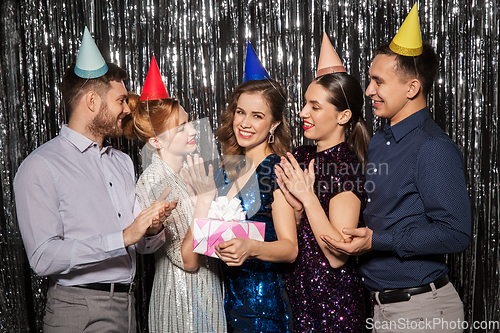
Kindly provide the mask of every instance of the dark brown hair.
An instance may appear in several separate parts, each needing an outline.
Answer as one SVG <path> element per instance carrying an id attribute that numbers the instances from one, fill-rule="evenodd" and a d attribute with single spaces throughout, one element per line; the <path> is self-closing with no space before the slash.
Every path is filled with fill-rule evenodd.
<path id="1" fill-rule="evenodd" d="M 360 163 L 365 167 L 367 163 L 367 151 L 370 138 L 368 130 L 362 114 L 362 110 L 364 103 L 364 94 L 359 81 L 352 76 L 346 73 L 330 73 L 316 78 L 313 82 L 319 84 L 329 92 L 329 98 L 328 102 L 334 105 L 337 110 L 342 111 L 347 109 L 351 110 L 352 115 L 349 121 L 344 125 L 346 140 L 351 151 L 356 154 Z"/>
<path id="2" fill-rule="evenodd" d="M 169 121 L 173 116 L 175 121 L 172 127 L 178 125 L 178 121 L 179 103 L 177 99 L 172 99 L 172 98 L 147 101 L 140 101 L 140 96 L 132 92 L 128 92 L 128 103 L 131 113 L 124 118 L 122 125 L 125 137 L 129 139 L 138 138 L 141 142 L 146 143 L 150 137 L 154 137 L 158 134 L 162 133 L 168 129 Z"/>
<path id="3" fill-rule="evenodd" d="M 250 80 L 239 85 L 233 92 L 230 97 L 226 111 L 220 116 L 221 124 L 216 133 L 217 138 L 222 147 L 225 162 L 228 155 L 236 155 L 243 156 L 245 152 L 243 147 L 239 146 L 233 129 L 233 121 L 239 98 L 243 93 L 252 94 L 261 94 L 264 98 L 271 112 L 273 123 L 279 121 L 281 122 L 274 132 L 274 143 L 268 145 L 272 153 L 282 156 L 288 151 L 290 151 L 291 138 L 284 114 L 287 103 L 285 93 L 281 85 L 277 81 L 270 79 L 262 80 Z M 228 163 L 224 162 L 227 170 Z"/>
<path id="4" fill-rule="evenodd" d="M 72 64 L 66 71 L 62 79 L 62 82 L 60 87 L 68 119 L 70 119 L 75 105 L 75 102 L 81 98 L 81 96 L 91 91 L 95 91 L 101 98 L 104 98 L 111 87 L 110 81 L 120 82 L 126 80 L 128 76 L 126 71 L 115 64 L 106 62 L 108 69 L 107 73 L 100 77 L 92 79 L 81 78 L 74 73 L 75 63 Z"/>
<path id="5" fill-rule="evenodd" d="M 396 55 L 396 70 L 399 70 L 404 77 L 404 79 L 417 78 L 420 82 L 422 86 L 422 91 L 425 98 L 432 88 L 435 79 L 439 70 L 439 63 L 438 58 L 432 46 L 428 42 L 423 42 L 423 51 L 421 55 L 417 56 L 405 56 L 395 53 L 389 48 L 389 44 L 385 44 L 379 47 L 375 51 L 376 55 L 381 54 L 392 56 Z"/>

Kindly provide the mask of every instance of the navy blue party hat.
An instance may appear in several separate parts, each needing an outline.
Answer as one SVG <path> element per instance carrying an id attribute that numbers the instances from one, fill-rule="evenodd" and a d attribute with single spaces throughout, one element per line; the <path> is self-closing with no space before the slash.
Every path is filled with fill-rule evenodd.
<path id="1" fill-rule="evenodd" d="M 271 79 L 267 71 L 266 71 L 249 41 L 247 41 L 247 52 L 244 73 L 243 82 L 253 80 Z"/>

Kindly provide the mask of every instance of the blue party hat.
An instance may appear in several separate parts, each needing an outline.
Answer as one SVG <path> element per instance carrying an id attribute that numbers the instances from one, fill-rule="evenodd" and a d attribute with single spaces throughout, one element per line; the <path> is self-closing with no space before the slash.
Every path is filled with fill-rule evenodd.
<path id="1" fill-rule="evenodd" d="M 83 36 L 74 71 L 76 75 L 82 78 L 89 79 L 97 78 L 102 76 L 107 73 L 108 69 L 105 61 L 97 47 L 86 26 L 85 28 Z"/>
<path id="2" fill-rule="evenodd" d="M 258 58 L 254 50 L 249 41 L 247 41 L 247 52 L 244 72 L 243 81 L 244 82 L 252 80 L 270 79 L 270 77 L 266 70 L 263 66 L 261 62 Z"/>

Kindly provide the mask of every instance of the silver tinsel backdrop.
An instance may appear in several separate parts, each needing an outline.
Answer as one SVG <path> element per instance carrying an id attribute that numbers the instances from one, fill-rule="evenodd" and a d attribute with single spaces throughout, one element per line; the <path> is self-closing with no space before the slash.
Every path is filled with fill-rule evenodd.
<path id="1" fill-rule="evenodd" d="M 34 149 L 57 135 L 66 118 L 61 102 L 59 83 L 66 68 L 75 60 L 85 25 L 89 28 L 105 58 L 120 65 L 130 73 L 129 89 L 140 93 L 152 54 L 156 56 L 169 93 L 178 97 L 194 120 L 208 116 L 214 129 L 232 91 L 241 81 L 247 40 L 251 42 L 272 77 L 282 82 L 289 95 L 289 122 L 295 147 L 304 142 L 299 114 L 303 101 L 303 95 L 315 72 L 323 30 L 327 33 L 349 72 L 360 79 L 362 86 L 366 87 L 373 50 L 382 43 L 390 41 L 413 5 L 414 0 L 307 1 L 293 0 L 238 1 L 234 0 L 64 0 L 2 0 L 0 4 L 0 171 L 2 194 L 0 198 L 0 331 L 5 332 L 41 332 L 47 280 L 33 274 L 27 261 L 18 229 L 12 187 L 14 175 L 22 160 Z M 474 320 L 500 320 L 499 205 L 499 77 L 498 70 L 500 17 L 498 1 L 421 0 L 419 12 L 423 38 L 431 42 L 440 56 L 440 72 L 429 101 L 435 120 L 455 141 L 464 153 L 467 179 L 473 215 L 473 239 L 466 253 L 447 256 L 451 278 L 465 304 L 465 318 L 471 325 Z M 138 320 L 141 332 L 146 332 L 147 295 L 151 258 L 143 257 L 139 262 Z M 140 172 L 139 146 L 136 142 L 119 139 L 112 144 L 130 154 Z M 373 133 L 384 123 L 372 114 L 368 99 L 365 105 L 365 115 Z"/>

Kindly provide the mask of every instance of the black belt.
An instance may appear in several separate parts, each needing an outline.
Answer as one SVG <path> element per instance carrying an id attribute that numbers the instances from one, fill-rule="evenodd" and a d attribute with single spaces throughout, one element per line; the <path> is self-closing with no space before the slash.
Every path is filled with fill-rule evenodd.
<path id="1" fill-rule="evenodd" d="M 384 304 L 400 302 L 409 301 L 412 295 L 416 295 L 432 291 L 430 284 L 427 284 L 422 286 L 410 288 L 397 289 L 377 292 L 371 292 L 371 296 L 372 300 L 375 304 L 378 304 L 377 300 L 375 296 L 378 292 L 378 297 L 381 304 Z M 438 289 L 444 286 L 449 283 L 448 275 L 433 282 L 436 289 Z"/>
<path id="2" fill-rule="evenodd" d="M 88 284 L 76 285 L 74 287 L 84 288 L 89 289 L 103 291 L 110 292 L 111 290 L 112 285 L 114 285 L 114 292 L 133 292 L 135 288 L 135 283 L 128 284 L 116 283 L 92 283 Z"/>

